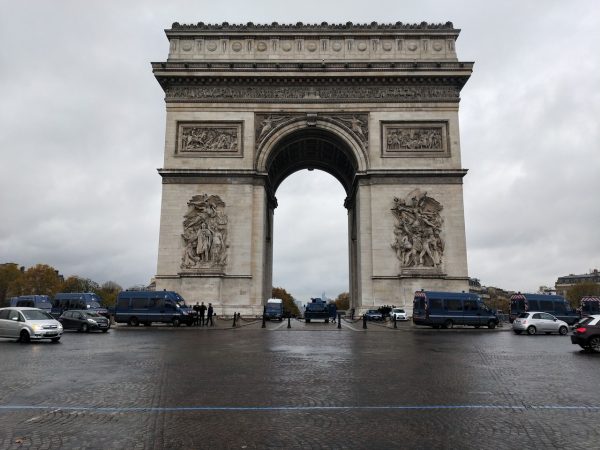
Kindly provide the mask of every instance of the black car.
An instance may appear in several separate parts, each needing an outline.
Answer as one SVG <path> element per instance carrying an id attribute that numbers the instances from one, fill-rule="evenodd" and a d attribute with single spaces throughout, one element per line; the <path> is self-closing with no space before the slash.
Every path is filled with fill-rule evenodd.
<path id="1" fill-rule="evenodd" d="M 61 315 L 58 320 L 62 324 L 64 329 L 74 329 L 83 332 L 88 332 L 92 330 L 100 330 L 105 333 L 110 327 L 109 320 L 105 317 L 94 311 L 82 310 L 68 310 Z"/>
<path id="2" fill-rule="evenodd" d="M 581 347 L 585 350 L 590 350 L 596 352 L 600 352 L 600 315 L 593 315 L 581 320 L 575 327 L 571 336 L 571 342 Z"/>

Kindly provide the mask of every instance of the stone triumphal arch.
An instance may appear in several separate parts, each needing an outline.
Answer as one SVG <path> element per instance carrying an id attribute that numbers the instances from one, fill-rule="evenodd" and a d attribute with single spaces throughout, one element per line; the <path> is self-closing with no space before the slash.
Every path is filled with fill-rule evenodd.
<path id="1" fill-rule="evenodd" d="M 159 170 L 163 185 L 158 265 L 156 279 L 156 289 L 177 290 L 189 301 L 212 301 L 219 313 L 259 313 L 272 288 L 272 235 L 277 186 L 289 175 L 300 169 L 321 169 L 335 176 L 345 189 L 349 231 L 350 291 L 352 305 L 358 310 L 383 304 L 409 304 L 416 289 L 468 290 L 462 180 L 467 171 L 461 168 L 458 110 L 461 89 L 470 76 L 473 64 L 457 60 L 455 45 L 459 32 L 451 23 L 437 24 L 302 25 L 207 24 L 183 25 L 175 23 L 166 32 L 170 45 L 167 61 L 152 63 L 154 74 L 164 91 L 167 111 L 164 167 Z"/>

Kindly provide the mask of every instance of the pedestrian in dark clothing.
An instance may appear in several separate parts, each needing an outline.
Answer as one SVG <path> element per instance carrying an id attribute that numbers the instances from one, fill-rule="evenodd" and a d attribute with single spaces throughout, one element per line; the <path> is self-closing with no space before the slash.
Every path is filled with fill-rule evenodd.
<path id="1" fill-rule="evenodd" d="M 197 326 L 199 325 L 200 313 L 200 307 L 197 301 L 196 303 L 193 307 L 194 315 L 194 325 Z"/>
<path id="2" fill-rule="evenodd" d="M 210 325 L 209 324 L 209 322 L 211 326 L 214 326 L 213 319 L 213 311 L 212 303 L 209 303 L 208 310 L 207 308 L 207 313 L 206 326 Z"/>
<path id="3" fill-rule="evenodd" d="M 204 302 L 202 302 L 199 308 L 200 320 L 200 326 L 204 326 L 205 322 L 205 315 L 207 308 L 204 304 Z"/>
<path id="4" fill-rule="evenodd" d="M 352 308 L 351 311 L 351 320 L 354 320 L 355 310 L 355 308 Z"/>
<path id="5" fill-rule="evenodd" d="M 335 303 L 331 303 L 328 305 L 328 309 L 329 315 L 332 321 L 332 323 L 336 323 L 337 309 L 336 305 Z"/>

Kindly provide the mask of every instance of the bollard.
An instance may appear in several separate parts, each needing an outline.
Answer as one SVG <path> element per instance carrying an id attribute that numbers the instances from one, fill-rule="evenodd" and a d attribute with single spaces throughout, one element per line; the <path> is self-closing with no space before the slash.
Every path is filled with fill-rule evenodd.
<path id="1" fill-rule="evenodd" d="M 341 313 L 337 313 L 337 322 L 338 320 L 337 327 L 339 329 L 341 329 Z"/>
<path id="2" fill-rule="evenodd" d="M 266 328 L 266 318 L 265 320 L 266 312 L 266 306 L 263 307 L 262 324 L 262 328 Z"/>
<path id="3" fill-rule="evenodd" d="M 291 328 L 291 319 L 289 315 L 288 317 L 288 321 L 287 328 Z"/>
<path id="4" fill-rule="evenodd" d="M 364 313 L 363 316 L 363 329 L 367 329 L 367 317 Z"/>
<path id="5" fill-rule="evenodd" d="M 393 319 L 394 327 L 392 328 L 397 329 L 397 318 L 395 313 Z"/>
<path id="6" fill-rule="evenodd" d="M 233 318 L 233 322 L 232 327 L 234 327 L 235 329 L 236 325 L 237 313 L 234 312 Z"/>

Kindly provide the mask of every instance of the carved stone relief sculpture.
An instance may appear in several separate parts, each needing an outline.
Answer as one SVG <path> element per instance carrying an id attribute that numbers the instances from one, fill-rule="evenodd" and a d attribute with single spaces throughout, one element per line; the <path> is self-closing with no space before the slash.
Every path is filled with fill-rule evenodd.
<path id="1" fill-rule="evenodd" d="M 177 153 L 181 155 L 192 156 L 236 156 L 241 155 L 241 139 L 242 123 L 200 123 L 178 123 L 178 140 Z"/>
<path id="2" fill-rule="evenodd" d="M 387 157 L 412 157 L 435 156 L 450 156 L 450 151 L 448 141 L 448 124 L 444 121 L 438 122 L 382 122 L 382 156 Z"/>
<path id="3" fill-rule="evenodd" d="M 255 114 L 256 134 L 256 142 L 259 149 L 267 137 L 277 130 L 293 122 L 304 120 L 308 126 L 315 126 L 318 119 L 335 124 L 348 131 L 360 144 L 363 148 L 368 149 L 368 135 L 369 131 L 368 114 L 364 113 L 320 113 L 290 113 L 268 114 Z"/>
<path id="4" fill-rule="evenodd" d="M 212 270 L 216 269 L 223 270 L 227 262 L 227 232 L 228 218 L 224 211 L 225 204 L 218 195 L 203 194 L 194 196 L 187 204 L 188 210 L 184 217 L 182 237 L 184 245 L 184 250 L 181 265 L 182 269 L 202 271 L 204 269 Z"/>
<path id="5" fill-rule="evenodd" d="M 394 230 L 394 239 L 391 246 L 400 262 L 401 268 L 411 268 L 420 269 L 439 268 L 442 263 L 444 248 L 444 241 L 441 236 L 442 232 L 443 220 L 440 214 L 443 208 L 440 203 L 417 188 L 411 192 L 404 198 L 394 198 L 394 205 L 391 210 L 397 221 Z"/>

